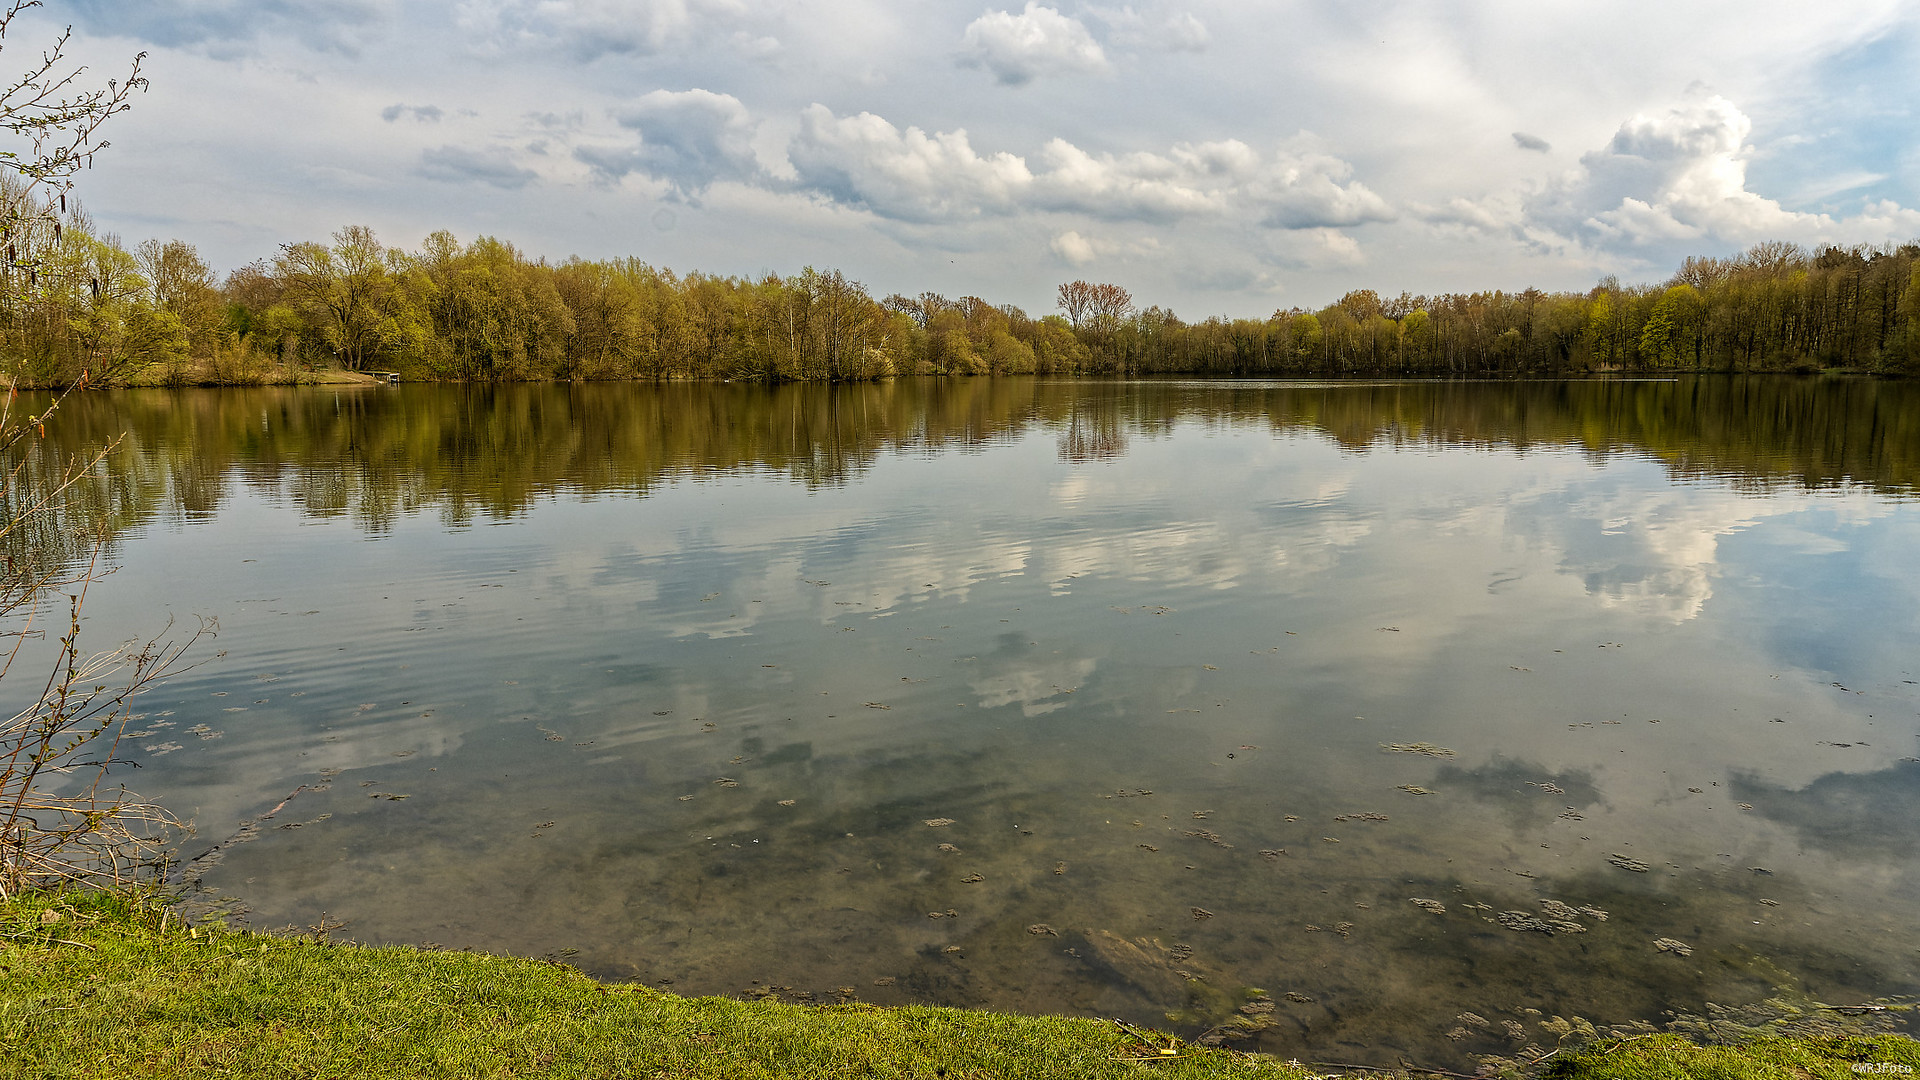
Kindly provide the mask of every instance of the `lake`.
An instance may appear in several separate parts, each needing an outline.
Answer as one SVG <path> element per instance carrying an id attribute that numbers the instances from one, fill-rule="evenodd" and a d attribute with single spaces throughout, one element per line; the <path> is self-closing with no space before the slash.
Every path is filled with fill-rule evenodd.
<path id="1" fill-rule="evenodd" d="M 1247 1048 L 1333 1061 L 1453 1063 L 1557 1042 L 1553 1018 L 1607 1026 L 1777 998 L 1842 1004 L 1920 991 L 1920 504 L 1920 386 L 1859 380 L 1694 377 L 1666 381 L 1311 383 L 979 379 L 844 386 L 631 385 L 254 389 L 96 393 L 64 408 L 41 452 L 125 436 L 71 515 L 114 535 L 85 623 L 94 648 L 206 615 L 221 625 L 197 667 L 139 700 L 136 788 L 197 825 L 187 857 L 253 827 L 184 871 L 198 908 L 269 928 L 557 958 L 598 976 L 696 993 L 955 1005 L 1126 1018 L 1191 1035 L 1247 1015 Z"/>

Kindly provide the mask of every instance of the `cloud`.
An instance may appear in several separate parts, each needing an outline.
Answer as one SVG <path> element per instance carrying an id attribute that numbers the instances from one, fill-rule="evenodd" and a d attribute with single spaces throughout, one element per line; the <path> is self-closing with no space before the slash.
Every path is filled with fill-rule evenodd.
<path id="1" fill-rule="evenodd" d="M 1040 201 L 1049 208 L 1072 210 L 1103 218 L 1166 221 L 1193 214 L 1224 210 L 1224 193 L 1219 186 L 1204 182 L 1209 173 L 1248 171 L 1255 161 L 1251 149 L 1235 141 L 1178 147 L 1173 158 L 1145 152 L 1093 155 L 1058 137 L 1045 145 L 1040 156 L 1051 166 L 1040 180 Z"/>
<path id="2" fill-rule="evenodd" d="M 584 125 L 586 117 L 583 110 L 574 110 L 564 113 L 549 111 L 531 112 L 524 114 L 524 118 L 532 124 L 546 130 L 557 132 L 577 130 Z"/>
<path id="3" fill-rule="evenodd" d="M 1137 266 L 1145 259 L 1160 265 L 1167 265 L 1168 249 L 1161 239 L 1151 235 L 1115 236 L 1096 235 L 1075 230 L 1064 230 L 1053 235 L 1047 245 L 1049 251 L 1063 263 L 1076 267 L 1084 267 L 1101 260 L 1116 260 L 1126 265 Z M 1219 271 L 1224 253 L 1212 252 L 1199 263 L 1208 275 Z M 1184 281 L 1199 272 L 1192 269 L 1178 271 Z"/>
<path id="4" fill-rule="evenodd" d="M 843 118 L 816 102 L 801 113 L 801 129 L 789 145 L 789 156 L 803 185 L 843 203 L 861 206 L 883 217 L 920 222 L 964 220 L 985 214 L 1011 212 L 1034 181 L 1024 160 L 1005 151 L 984 157 L 975 152 L 964 129 L 930 135 L 915 126 L 903 131 L 871 112 Z"/>
<path id="5" fill-rule="evenodd" d="M 409 116 L 420 123 L 438 123 L 446 113 L 436 105 L 412 106 L 398 103 L 382 108 L 381 116 L 384 121 L 392 123 L 404 116 Z"/>
<path id="6" fill-rule="evenodd" d="M 762 172 L 751 143 L 757 128 L 745 106 L 735 97 L 698 88 L 679 92 L 659 90 L 648 93 L 629 106 L 615 111 L 615 119 L 624 127 L 639 132 L 642 141 L 636 146 L 614 148 L 582 147 L 575 151 L 575 157 L 591 166 L 605 179 L 615 180 L 635 170 L 668 182 L 683 195 L 695 193 L 720 180 L 750 180 Z"/>
<path id="7" fill-rule="evenodd" d="M 1097 257 L 1094 244 L 1076 231 L 1066 231 L 1055 236 L 1051 241 L 1049 246 L 1056 256 L 1075 267 L 1081 267 L 1091 264 Z"/>
<path id="8" fill-rule="evenodd" d="M 1053 208 L 1073 210 L 1101 218 L 1164 221 L 1195 215 L 1245 215 L 1268 227 L 1299 229 L 1350 226 L 1393 219 L 1386 201 L 1352 178 L 1352 166 L 1338 158 L 1306 148 L 1284 147 L 1267 158 L 1239 139 L 1177 145 L 1166 155 L 1139 152 L 1121 155 L 1092 155 L 1059 138 L 1046 145 L 1041 156 L 1053 166 L 1039 178 L 1040 202 Z"/>
<path id="9" fill-rule="evenodd" d="M 1920 213 L 1886 201 L 1866 206 L 1859 216 L 1844 219 L 1786 209 L 1777 201 L 1747 189 L 1747 164 L 1756 151 L 1748 142 L 1753 123 L 1727 98 L 1695 89 L 1682 102 L 1663 111 L 1638 114 L 1623 123 L 1605 147 L 1582 156 L 1578 170 L 1547 185 L 1524 202 L 1524 223 L 1565 244 L 1652 249 L 1667 254 L 1709 243 L 1736 246 L 1771 238 L 1816 242 L 1847 235 L 1888 235 L 1920 229 Z"/>
<path id="10" fill-rule="evenodd" d="M 730 43 L 733 49 L 739 56 L 751 60 L 767 60 L 777 56 L 784 51 L 783 43 L 775 37 L 764 35 L 757 35 L 741 29 L 731 36 Z"/>
<path id="11" fill-rule="evenodd" d="M 802 186 L 884 217 L 920 222 L 953 221 L 1033 210 L 1080 213 L 1097 219 L 1165 223 L 1193 217 L 1245 218 L 1269 227 L 1289 229 L 1344 227 L 1393 219 L 1387 202 L 1352 177 L 1351 165 L 1299 141 L 1265 156 L 1240 140 L 1177 144 L 1167 153 L 1093 154 L 1059 137 L 1047 142 L 1036 157 L 1038 169 L 1011 152 L 978 153 L 964 130 L 930 134 L 912 126 L 903 131 L 872 113 L 842 118 L 818 103 L 808 108 L 788 152 Z"/>
<path id="12" fill-rule="evenodd" d="M 1463 226 L 1469 229 L 1491 233 L 1513 232 L 1522 229 L 1523 210 L 1519 199 L 1509 193 L 1497 193 L 1476 199 L 1454 196 L 1441 206 L 1414 204 L 1409 207 L 1419 219 L 1435 224 Z"/>
<path id="13" fill-rule="evenodd" d="M 131 37 L 165 47 L 196 48 L 224 59 L 250 52 L 252 43 L 267 35 L 286 37 L 320 50 L 356 54 L 376 30 L 394 17 L 397 0 L 142 0 L 136 4 L 123 0 L 72 0 L 70 7 L 77 24 L 94 34 Z"/>
<path id="14" fill-rule="evenodd" d="M 1021 86 L 1041 76 L 1107 71 L 1107 58 L 1084 24 L 1050 7 L 1037 5 L 1029 0 L 1021 14 L 990 10 L 965 27 L 959 58 L 961 66 L 989 70 L 1002 85 Z"/>
<path id="15" fill-rule="evenodd" d="M 1357 240 L 1336 228 L 1310 228 L 1284 234 L 1284 241 L 1277 244 L 1268 257 L 1272 264 L 1290 269 L 1320 272 L 1349 270 L 1365 265 L 1366 257 Z"/>
<path id="16" fill-rule="evenodd" d="M 1890 178 L 1888 173 L 1848 170 L 1839 173 L 1817 176 L 1800 185 L 1793 193 L 1791 197 L 1794 202 L 1819 202 L 1843 193 L 1878 184 Z"/>
<path id="17" fill-rule="evenodd" d="M 1184 11 L 1167 12 L 1156 15 L 1139 12 L 1132 5 L 1116 9 L 1096 7 L 1088 9 L 1089 13 L 1106 25 L 1109 43 L 1133 49 L 1197 53 L 1205 51 L 1211 42 L 1211 36 L 1205 24 L 1190 12 Z"/>
<path id="18" fill-rule="evenodd" d="M 1395 215 L 1385 200 L 1354 178 L 1352 165 L 1334 156 L 1313 150 L 1282 151 L 1255 176 L 1249 188 L 1256 204 L 1267 210 L 1262 224 L 1289 229 L 1342 227 L 1393 220 Z"/>
<path id="19" fill-rule="evenodd" d="M 510 52 L 525 48 L 556 49 L 584 62 L 610 55 L 652 55 L 695 32 L 702 22 L 732 13 L 733 5 L 713 0 L 478 0 L 464 0 L 458 6 L 457 22 L 486 52 Z"/>
<path id="20" fill-rule="evenodd" d="M 499 152 L 481 151 L 449 145 L 423 151 L 419 174 L 429 179 L 452 183 L 481 183 L 503 189 L 516 189 L 524 187 L 538 178 L 538 174 L 514 164 Z"/>
<path id="21" fill-rule="evenodd" d="M 1160 47 L 1168 51 L 1203 52 L 1210 42 L 1210 35 L 1205 25 L 1194 14 L 1182 12 L 1169 18 L 1161 25 L 1157 40 Z"/>
<path id="22" fill-rule="evenodd" d="M 1551 148 L 1550 143 L 1541 137 L 1521 132 L 1513 132 L 1512 136 L 1514 143 L 1521 149 L 1540 152 L 1548 152 Z"/>

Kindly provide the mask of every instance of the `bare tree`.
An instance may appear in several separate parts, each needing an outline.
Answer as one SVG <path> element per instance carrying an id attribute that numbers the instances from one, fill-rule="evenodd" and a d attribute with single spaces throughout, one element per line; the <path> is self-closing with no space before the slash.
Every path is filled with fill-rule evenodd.
<path id="1" fill-rule="evenodd" d="M 1086 327 L 1092 307 L 1092 291 L 1094 287 L 1090 282 L 1078 281 L 1061 284 L 1058 289 L 1057 306 L 1061 308 L 1073 328 L 1077 331 Z"/>
<path id="2" fill-rule="evenodd" d="M 1094 287 L 1094 321 L 1099 328 L 1109 331 L 1117 328 L 1118 324 L 1134 313 L 1135 307 L 1130 293 L 1119 285 L 1101 284 Z"/>
<path id="3" fill-rule="evenodd" d="M 1059 285 L 1057 302 L 1075 331 L 1090 330 L 1101 332 L 1111 332 L 1135 310 L 1130 293 L 1118 285 L 1075 281 Z"/>

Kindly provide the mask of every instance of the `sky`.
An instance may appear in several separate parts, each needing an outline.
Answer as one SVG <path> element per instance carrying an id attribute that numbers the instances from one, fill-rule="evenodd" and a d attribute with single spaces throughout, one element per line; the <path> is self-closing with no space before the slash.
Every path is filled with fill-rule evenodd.
<path id="1" fill-rule="evenodd" d="M 1429 0 L 1079 3 L 922 0 L 49 0 L 12 29 L 0 60 L 10 72 L 64 24 L 75 27 L 73 54 L 104 80 L 143 50 L 151 88 L 105 132 L 112 145 L 77 189 L 97 224 L 131 244 L 149 238 L 189 240 L 221 272 L 355 223 L 408 250 L 434 230 L 498 237 L 548 259 L 634 257 L 677 270 L 748 276 L 838 267 L 874 293 L 973 295 L 1045 314 L 1063 280 L 1111 281 L 1188 319 L 1320 306 L 1355 288 L 1422 294 L 1497 288 L 1587 289 L 1604 276 L 1657 283 L 1687 255 L 1732 255 L 1761 240 L 1879 245 L 1920 239 L 1920 6 L 1901 0 L 1657 0 Z"/>

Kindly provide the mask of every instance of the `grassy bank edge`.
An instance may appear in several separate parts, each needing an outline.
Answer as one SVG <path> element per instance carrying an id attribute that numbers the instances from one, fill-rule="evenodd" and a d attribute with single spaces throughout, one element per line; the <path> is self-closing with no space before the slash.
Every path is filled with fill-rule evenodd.
<path id="1" fill-rule="evenodd" d="M 0 902 L 0 1077 L 577 1077 L 752 1080 L 777 1077 L 1017 1078 L 1196 1077 L 1300 1078 L 1323 1072 L 1268 1058 L 1204 1049 L 1105 1021 L 927 1007 L 882 1007 L 858 1003 L 818 1006 L 683 997 L 639 986 L 601 984 L 563 965 L 479 954 L 321 943 L 211 927 L 186 927 L 164 907 L 132 895 L 66 890 Z M 1669 1078 L 1847 1077 L 1920 1068 L 1920 1043 L 1900 1037 L 1762 1041 L 1740 1047 L 1698 1047 L 1676 1036 L 1657 1035 L 1555 1055 L 1542 1074 L 1561 1080 L 1663 1080 Z"/>

